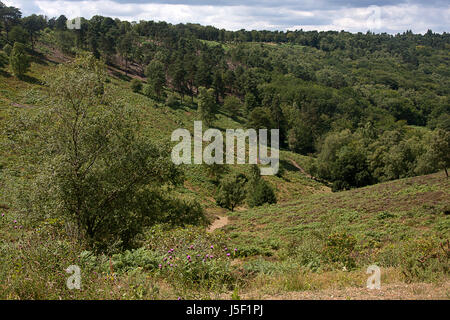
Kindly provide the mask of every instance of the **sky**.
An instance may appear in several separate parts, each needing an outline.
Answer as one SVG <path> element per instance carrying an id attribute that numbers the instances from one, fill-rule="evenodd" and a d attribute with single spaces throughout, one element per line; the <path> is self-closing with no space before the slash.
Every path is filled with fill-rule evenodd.
<path id="1" fill-rule="evenodd" d="M 415 33 L 424 33 L 429 29 L 439 33 L 450 32 L 450 0 L 381 0 L 375 1 L 359 0 L 337 0 L 333 1 L 327 0 L 217 0 L 213 1 L 199 0 L 95 0 L 88 1 L 76 0 L 1 0 L 4 4 L 20 8 L 24 16 L 34 13 L 52 17 L 64 14 L 69 18 L 82 17 L 89 18 L 95 15 L 101 15 L 131 21 L 149 20 L 164 21 L 175 24 L 180 23 L 198 23 L 202 25 L 209 25 L 230 30 L 244 29 L 249 30 L 315 30 L 322 31 L 333 30 L 337 31 L 364 32 L 369 30 L 377 33 L 386 32 L 392 34 L 411 30 Z"/>

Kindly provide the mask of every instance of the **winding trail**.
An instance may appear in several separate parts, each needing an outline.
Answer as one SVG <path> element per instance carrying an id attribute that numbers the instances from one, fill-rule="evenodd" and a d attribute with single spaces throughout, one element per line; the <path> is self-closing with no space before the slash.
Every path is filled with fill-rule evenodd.
<path id="1" fill-rule="evenodd" d="M 208 229 L 207 231 L 209 232 L 213 232 L 215 230 L 223 227 L 227 225 L 229 222 L 228 216 L 216 216 L 219 218 L 215 220 Z"/>

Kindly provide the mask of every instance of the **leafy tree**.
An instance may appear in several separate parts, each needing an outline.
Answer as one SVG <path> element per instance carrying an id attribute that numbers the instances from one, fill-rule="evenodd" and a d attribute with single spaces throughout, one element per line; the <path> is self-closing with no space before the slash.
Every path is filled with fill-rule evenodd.
<path id="1" fill-rule="evenodd" d="M 198 106 L 199 114 L 201 119 L 207 126 L 211 126 L 212 122 L 216 119 L 216 104 L 214 96 L 214 91 L 212 88 L 208 89 L 200 86 L 199 91 L 198 102 Z"/>
<path id="2" fill-rule="evenodd" d="M 241 204 L 242 204 L 246 196 L 246 188 L 247 178 L 241 174 L 237 174 L 239 175 L 229 176 L 222 179 L 219 185 L 216 195 L 216 203 L 221 207 L 234 211 L 235 208 Z"/>
<path id="3" fill-rule="evenodd" d="M 441 129 L 436 129 L 433 133 L 432 137 L 433 137 L 431 145 L 430 144 L 433 159 L 436 161 L 438 167 L 444 169 L 447 178 L 449 177 L 447 168 L 450 167 L 450 131 L 445 130 Z"/>
<path id="4" fill-rule="evenodd" d="M 226 96 L 224 100 L 224 106 L 223 104 L 224 109 L 228 111 L 232 116 L 240 114 L 242 107 L 242 103 L 240 99 L 235 96 L 229 95 L 231 96 Z"/>
<path id="5" fill-rule="evenodd" d="M 55 21 L 55 29 L 58 31 L 63 31 L 67 30 L 67 22 L 68 20 L 66 16 L 64 15 L 60 15 Z"/>
<path id="6" fill-rule="evenodd" d="M 28 71 L 30 67 L 30 63 L 29 58 L 26 52 L 25 46 L 23 44 L 16 42 L 13 47 L 10 57 L 10 65 L 13 73 L 16 77 L 21 78 L 22 78 L 24 74 Z"/>
<path id="7" fill-rule="evenodd" d="M 22 15 L 21 11 L 17 8 L 13 7 L 12 6 L 8 7 L 1 2 L 0 3 L 0 22 L 6 32 L 6 36 L 8 39 L 9 33 L 9 32 L 13 26 L 19 24 Z"/>
<path id="8" fill-rule="evenodd" d="M 128 64 L 131 59 L 132 59 L 133 53 L 133 49 L 136 39 L 136 35 L 132 32 L 127 32 L 127 33 L 119 38 L 118 42 L 117 49 L 122 58 L 125 62 L 125 70 L 126 76 L 128 73 Z"/>
<path id="9" fill-rule="evenodd" d="M 102 251 L 132 246 L 134 238 L 146 228 L 156 223 L 170 222 L 175 224 L 198 223 L 204 220 L 203 210 L 199 207 L 168 198 L 166 194 L 171 187 L 182 182 L 181 173 L 170 160 L 170 150 L 160 147 L 141 135 L 136 110 L 121 101 L 112 87 L 105 83 L 106 74 L 104 66 L 91 55 L 85 55 L 68 64 L 61 65 L 45 77 L 52 102 L 50 106 L 42 110 L 37 120 L 29 125 L 39 129 L 30 135 L 35 138 L 30 142 L 29 130 L 17 127 L 14 140 L 32 155 L 35 163 L 35 179 L 33 184 L 27 186 L 26 212 L 39 218 L 56 217 L 67 223 L 80 240 L 85 240 L 91 248 Z"/>
<path id="10" fill-rule="evenodd" d="M 22 43 L 23 44 L 28 44 L 29 42 L 29 35 L 25 29 L 22 26 L 18 25 L 13 27 L 12 28 L 9 33 L 8 38 L 8 39 L 11 43 L 18 42 Z"/>
<path id="11" fill-rule="evenodd" d="M 154 92 L 158 98 L 161 97 L 162 92 L 166 83 L 166 77 L 163 63 L 160 63 L 162 62 L 156 60 L 152 60 L 145 70 L 145 74 L 148 80 L 148 82 L 151 86 L 152 87 Z"/>

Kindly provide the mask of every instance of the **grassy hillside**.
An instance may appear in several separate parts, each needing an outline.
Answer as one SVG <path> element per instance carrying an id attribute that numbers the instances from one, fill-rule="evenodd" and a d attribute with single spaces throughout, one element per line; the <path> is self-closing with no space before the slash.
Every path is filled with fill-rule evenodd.
<path id="1" fill-rule="evenodd" d="M 336 292 L 327 290 L 351 290 L 343 293 L 343 298 L 357 297 L 362 292 L 366 293 L 367 266 L 375 264 L 381 268 L 382 290 L 393 290 L 398 298 L 430 297 L 449 298 L 449 283 L 450 183 L 443 172 L 389 182 L 333 194 L 327 186 L 313 179 L 303 170 L 312 159 L 292 152 L 281 151 L 281 162 L 284 170 L 280 176 L 264 177 L 275 189 L 279 203 L 251 209 L 242 206 L 232 213 L 217 207 L 213 198 L 216 186 L 202 166 L 186 166 L 184 185 L 175 190 L 178 197 L 198 200 L 211 214 L 218 214 L 224 219 L 209 232 L 202 227 L 190 227 L 175 229 L 162 225 L 149 229 L 139 240 L 140 248 L 112 255 L 95 254 L 71 238 L 62 221 L 53 218 L 45 219 L 36 226 L 17 214 L 10 198 L 10 192 L 14 185 L 14 178 L 22 177 L 22 172 L 13 173 L 11 181 L 5 174 L 10 164 L 18 161 L 15 150 L 1 148 L 0 171 L 0 238 L 0 299 L 148 299 L 271 298 L 328 297 Z M 131 90 L 129 81 L 119 74 L 111 73 L 109 80 L 115 87 L 118 100 L 139 108 L 144 129 L 140 134 L 154 141 L 169 142 L 172 131 L 178 128 L 191 129 L 197 117 L 196 104 L 186 101 L 173 108 Z M 0 125 L 5 125 L 20 113 L 31 114 L 47 106 L 46 88 L 40 84 L 42 74 L 55 68 L 57 57 L 36 56 L 25 81 L 20 81 L 6 73 L 0 73 Z M 66 287 L 67 274 L 63 271 L 73 263 L 83 268 L 83 290 L 68 291 Z M 243 120 L 221 112 L 211 127 L 228 128 L 244 128 Z M 229 167 L 230 173 L 245 172 L 249 167 L 235 165 Z M 414 283 L 415 292 L 405 290 L 405 283 Z"/>
<path id="2" fill-rule="evenodd" d="M 170 142 L 171 133 L 177 128 L 185 128 L 193 132 L 194 121 L 199 119 L 195 98 L 193 104 L 188 97 L 182 104 L 180 100 L 177 106 L 169 107 L 163 102 L 154 100 L 139 93 L 132 93 L 129 79 L 109 68 L 110 81 L 117 89 L 117 100 L 138 107 L 145 130 L 141 133 L 153 141 Z M 10 117 L 14 117 L 14 112 L 25 113 L 32 113 L 41 108 L 45 108 L 47 96 L 45 91 L 45 87 L 41 84 L 42 76 L 45 72 L 50 72 L 58 64 L 54 61 L 64 61 L 70 58 L 54 53 L 48 56 L 38 55 L 34 57 L 30 72 L 23 82 L 5 72 L 0 74 L 0 118 L 4 126 Z M 293 199 L 301 195 L 324 191 L 328 191 L 327 187 L 309 178 L 292 165 L 292 159 L 302 167 L 309 161 L 308 157 L 285 151 L 281 151 L 281 165 L 286 169 L 280 177 L 268 177 L 267 180 L 276 187 L 277 198 L 281 201 Z M 183 198 L 198 200 L 207 207 L 215 207 L 214 194 L 216 186 L 207 174 L 202 166 L 185 166 L 186 181 L 185 186 L 176 190 Z M 212 126 L 221 130 L 230 129 L 245 128 L 243 119 L 238 117 L 232 117 L 224 111 L 220 110 Z M 14 161 L 14 151 L 2 150 L 7 153 L 2 155 L 0 164 Z M 229 173 L 248 171 L 248 165 L 229 165 Z"/>

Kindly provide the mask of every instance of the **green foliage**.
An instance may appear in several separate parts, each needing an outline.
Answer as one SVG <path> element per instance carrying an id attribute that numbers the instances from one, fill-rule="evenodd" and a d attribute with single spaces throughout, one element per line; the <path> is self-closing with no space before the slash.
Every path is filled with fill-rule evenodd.
<path id="1" fill-rule="evenodd" d="M 166 77 L 164 69 L 164 65 L 160 61 L 154 60 L 152 60 L 145 70 L 145 74 L 148 78 L 148 82 L 151 86 L 153 90 L 157 97 L 160 97 L 163 91 L 163 89 L 166 83 Z"/>
<path id="2" fill-rule="evenodd" d="M 251 165 L 251 171 L 249 181 L 247 185 L 247 196 L 246 200 L 249 207 L 253 207 L 260 206 L 266 203 L 272 204 L 277 202 L 275 194 L 272 187 L 270 186 L 268 182 L 261 178 L 260 171 L 257 165 Z"/>
<path id="3" fill-rule="evenodd" d="M 133 92 L 138 93 L 142 91 L 142 82 L 138 79 L 132 79 L 131 83 L 130 85 Z"/>
<path id="4" fill-rule="evenodd" d="M 25 44 L 29 44 L 29 35 L 28 33 L 22 26 L 18 25 L 19 26 L 14 26 L 11 30 L 8 35 L 8 40 L 12 43 L 18 42 L 27 45 Z"/>
<path id="5" fill-rule="evenodd" d="M 234 211 L 234 208 L 242 204 L 246 196 L 246 188 L 247 178 L 241 174 L 226 177 L 221 180 L 217 191 L 215 199 L 217 204 L 221 207 Z"/>
<path id="6" fill-rule="evenodd" d="M 15 140 L 18 145 L 27 146 L 27 150 L 36 162 L 34 183 L 26 188 L 23 209 L 41 220 L 44 216 L 61 217 L 73 229 L 78 238 L 86 240 L 89 246 L 97 250 L 115 249 L 121 247 L 131 247 L 135 238 L 146 227 L 158 222 L 167 221 L 175 224 L 184 222 L 186 218 L 193 223 L 202 219 L 203 212 L 198 205 L 191 206 L 181 201 L 168 199 L 164 195 L 162 188 L 168 188 L 181 182 L 181 172 L 170 162 L 170 153 L 168 149 L 156 146 L 149 138 L 140 136 L 136 112 L 114 97 L 114 93 L 104 80 L 106 76 L 103 65 L 90 55 L 85 55 L 68 64 L 61 65 L 45 78 L 53 104 L 40 113 L 38 119 L 38 130 L 31 146 L 26 132 L 16 132 Z"/>
<path id="7" fill-rule="evenodd" d="M 29 71 L 30 65 L 29 57 L 28 56 L 24 45 L 18 42 L 16 42 L 11 52 L 10 59 L 10 65 L 13 73 L 16 77 L 21 78 Z"/>
<path id="8" fill-rule="evenodd" d="M 449 251 L 449 244 L 448 240 L 443 242 L 438 239 L 429 237 L 422 237 L 408 242 L 404 245 L 405 247 L 401 254 L 402 258 L 401 264 L 403 274 L 408 282 L 417 281 L 432 281 L 444 274 L 449 274 L 449 260 L 450 256 Z"/>
<path id="9" fill-rule="evenodd" d="M 214 89 L 207 89 L 203 87 L 199 87 L 198 105 L 198 109 L 200 118 L 206 126 L 211 126 L 212 122 L 216 119 L 216 109 L 217 107 L 214 96 Z"/>
<path id="10" fill-rule="evenodd" d="M 238 115 L 241 113 L 242 105 L 240 99 L 234 96 L 226 96 L 224 100 L 224 102 L 223 106 L 225 110 L 229 112 L 232 116 Z"/>
<path id="11" fill-rule="evenodd" d="M 356 243 L 356 239 L 351 235 L 344 232 L 339 233 L 334 233 L 329 235 L 326 240 L 324 248 L 324 255 L 327 260 L 331 263 L 335 265 L 340 268 L 344 267 L 349 270 L 355 267 L 355 261 L 352 255 L 354 251 Z"/>
<path id="12" fill-rule="evenodd" d="M 12 47 L 10 44 L 6 44 L 3 48 L 4 53 L 9 57 L 11 53 L 13 48 Z"/>
<path id="13" fill-rule="evenodd" d="M 1 52 L 0 53 L 0 68 L 4 68 L 7 64 L 8 66 L 9 61 L 8 57 L 5 53 Z"/>

